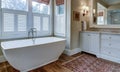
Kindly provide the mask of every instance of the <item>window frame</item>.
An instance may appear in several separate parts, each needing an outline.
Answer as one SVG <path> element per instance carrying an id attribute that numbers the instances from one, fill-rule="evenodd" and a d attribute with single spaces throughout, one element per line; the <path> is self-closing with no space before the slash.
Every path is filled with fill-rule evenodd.
<path id="1" fill-rule="evenodd" d="M 39 15 L 37 16 L 42 15 L 44 16 L 46 14 L 32 13 L 32 0 L 27 0 L 27 5 L 28 9 L 27 7 L 28 10 L 27 11 L 15 10 L 9 9 L 1 8 L 1 4 L 2 5 L 0 1 L 0 23 L 1 21 L 0 27 L 1 25 L 0 32 L 0 39 L 14 39 L 23 38 L 27 38 L 28 36 L 28 31 L 31 30 L 29 29 L 33 27 L 33 19 L 34 21 L 33 16 L 35 15 Z M 18 14 L 22 15 L 26 14 L 26 19 L 27 17 L 26 22 L 27 22 L 26 25 L 27 23 L 26 28 L 27 28 L 26 31 L 19 31 L 19 32 L 15 30 L 14 32 L 4 32 L 3 29 L 3 17 L 2 19 L 4 11 L 5 13 L 9 12 L 8 13 L 16 14 L 20 15 Z M 53 20 L 52 17 L 53 19 L 52 14 L 53 16 L 52 12 L 53 8 L 52 7 L 52 0 L 50 0 L 50 5 L 49 3 L 50 8 L 49 13 L 49 22 L 50 20 L 49 25 L 50 23 L 49 27 L 49 31 L 47 32 L 45 31 L 41 32 L 37 32 L 39 33 L 38 36 L 39 37 L 48 36 L 52 36 L 53 35 L 53 31 L 52 26 L 53 28 L 52 21 Z M 15 23 L 14 25 L 16 25 Z"/>
<path id="2" fill-rule="evenodd" d="M 40 28 L 41 27 L 40 29 L 40 31 L 36 31 L 40 33 L 38 34 L 39 36 L 47 36 L 47 33 L 48 35 L 51 35 L 52 32 L 51 31 L 53 31 L 51 30 L 52 29 L 51 26 L 52 26 L 51 20 L 50 20 L 51 18 L 50 18 L 50 15 L 45 15 L 45 14 L 38 14 L 38 13 L 33 13 L 33 18 L 34 18 L 34 16 L 40 17 L 40 20 L 41 22 L 40 23 L 42 23 L 42 19 L 43 19 L 43 17 L 49 17 L 49 31 L 43 31 L 42 26 L 44 26 L 41 24 Z M 34 19 L 33 19 L 33 23 L 34 23 Z M 33 24 L 34 25 L 34 24 Z M 34 27 L 34 26 L 33 27 Z"/>
<path id="3" fill-rule="evenodd" d="M 67 13 L 66 9 L 67 5 L 66 7 L 66 0 L 64 0 L 64 5 L 63 3 L 64 7 L 64 14 L 58 14 L 57 10 L 58 10 L 56 6 L 58 6 L 56 4 L 56 0 L 54 0 L 54 34 L 55 36 L 66 37 L 67 26 L 66 15 L 66 11 Z M 56 16 L 64 16 L 65 22 L 65 34 L 60 33 L 56 32 Z"/>
<path id="4" fill-rule="evenodd" d="M 31 8 L 31 12 L 32 12 L 31 14 L 32 14 L 32 18 L 34 18 L 34 16 L 38 16 L 39 17 L 40 16 L 44 17 L 44 16 L 49 16 L 49 31 L 47 32 L 47 31 L 42 31 L 42 25 L 41 25 L 41 31 L 38 31 L 40 33 L 38 34 L 40 36 L 43 37 L 43 36 L 53 36 L 53 29 L 52 28 L 53 28 L 53 22 L 52 21 L 53 21 L 53 17 L 52 17 L 54 15 L 52 13 L 53 12 L 53 5 L 52 5 L 53 0 L 50 0 L 50 2 L 49 4 L 50 6 L 48 11 L 49 11 L 49 14 L 41 14 L 41 13 L 35 13 L 32 11 L 32 8 Z M 41 18 L 41 23 L 42 23 L 42 18 Z M 30 0 L 31 1 L 31 5 L 32 5 L 32 1 Z M 34 19 L 33 19 L 33 22 L 32 23 L 34 23 Z M 32 27 L 34 27 L 33 25 Z M 34 25 L 34 24 L 33 24 Z M 42 31 L 42 32 L 41 31 Z"/>
<path id="5" fill-rule="evenodd" d="M 3 24 L 5 24 L 3 23 L 3 19 L 4 19 L 4 13 L 11 13 L 11 14 L 14 14 L 15 16 L 16 17 L 17 14 L 20 14 L 20 15 L 26 15 L 26 19 L 27 21 L 26 22 L 28 22 L 28 19 L 27 18 L 28 18 L 27 12 L 24 11 L 19 11 L 19 10 L 2 9 L 1 13 L 2 15 L 1 14 L 2 22 L 1 22 L 1 26 L 2 28 L 1 28 L 1 37 L 2 39 L 8 39 L 8 38 L 12 38 L 15 37 L 15 38 L 19 38 L 19 37 L 26 37 L 27 34 L 26 34 L 27 33 L 27 29 L 26 29 L 26 31 L 17 31 L 16 27 L 19 25 L 16 23 L 16 21 L 14 21 L 14 31 L 13 32 L 4 32 L 4 30 L 3 27 L 5 26 Z M 27 25 L 27 23 L 26 24 Z M 15 18 L 14 18 L 15 19 Z M 27 28 L 27 27 L 26 28 Z"/>

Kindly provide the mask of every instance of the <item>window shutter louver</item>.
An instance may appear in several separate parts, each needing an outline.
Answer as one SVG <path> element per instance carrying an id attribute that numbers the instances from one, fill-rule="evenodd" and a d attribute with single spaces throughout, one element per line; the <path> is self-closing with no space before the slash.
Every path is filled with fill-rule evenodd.
<path id="1" fill-rule="evenodd" d="M 3 29 L 4 27 L 3 31 L 6 32 L 13 32 L 14 30 L 14 14 L 6 13 L 4 13 L 4 14 L 3 18 L 4 16 L 3 23 Z"/>
<path id="2" fill-rule="evenodd" d="M 40 17 L 36 16 L 34 16 L 34 28 L 38 29 L 36 30 L 39 31 L 41 30 L 41 23 L 40 25 L 41 22 Z"/>
<path id="3" fill-rule="evenodd" d="M 49 29 L 49 17 L 43 17 L 43 31 L 48 31 Z"/>
<path id="4" fill-rule="evenodd" d="M 18 31 L 26 31 L 26 29 L 27 27 L 26 28 L 27 22 L 26 24 L 27 18 L 26 20 L 26 15 L 18 15 Z"/>
<path id="5" fill-rule="evenodd" d="M 56 20 L 56 33 L 65 34 L 65 21 L 64 16 L 60 16 L 58 17 L 57 15 Z"/>

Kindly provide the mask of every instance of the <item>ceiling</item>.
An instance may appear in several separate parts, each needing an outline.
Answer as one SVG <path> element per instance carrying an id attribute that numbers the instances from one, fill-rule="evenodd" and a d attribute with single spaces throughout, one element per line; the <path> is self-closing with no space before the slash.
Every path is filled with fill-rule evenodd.
<path id="1" fill-rule="evenodd" d="M 120 4 L 120 0 L 101 0 L 104 2 L 109 5 L 113 5 Z"/>

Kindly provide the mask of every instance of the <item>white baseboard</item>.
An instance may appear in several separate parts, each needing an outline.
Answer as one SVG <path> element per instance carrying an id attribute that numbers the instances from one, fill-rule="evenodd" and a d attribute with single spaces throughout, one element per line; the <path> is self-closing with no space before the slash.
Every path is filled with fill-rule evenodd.
<path id="1" fill-rule="evenodd" d="M 0 63 L 7 61 L 6 60 L 4 56 L 2 56 L 4 55 L 0 56 Z"/>
<path id="2" fill-rule="evenodd" d="M 71 50 L 69 49 L 65 49 L 64 54 L 66 54 L 70 56 L 78 53 L 82 51 L 81 50 L 80 48 L 76 48 Z"/>
<path id="3" fill-rule="evenodd" d="M 101 54 L 100 58 L 101 58 L 111 61 L 118 63 L 120 63 L 120 59 L 118 58 L 116 58 L 114 57 Z"/>

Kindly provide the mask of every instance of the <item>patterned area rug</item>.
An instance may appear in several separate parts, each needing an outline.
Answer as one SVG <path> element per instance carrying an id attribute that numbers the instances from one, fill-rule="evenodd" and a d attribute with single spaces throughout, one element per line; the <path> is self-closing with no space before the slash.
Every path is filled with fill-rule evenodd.
<path id="1" fill-rule="evenodd" d="M 120 64 L 119 64 L 109 61 L 98 58 L 95 57 L 87 54 L 82 54 L 82 55 L 70 61 L 63 63 L 63 67 L 64 66 L 74 72 L 120 72 Z"/>

